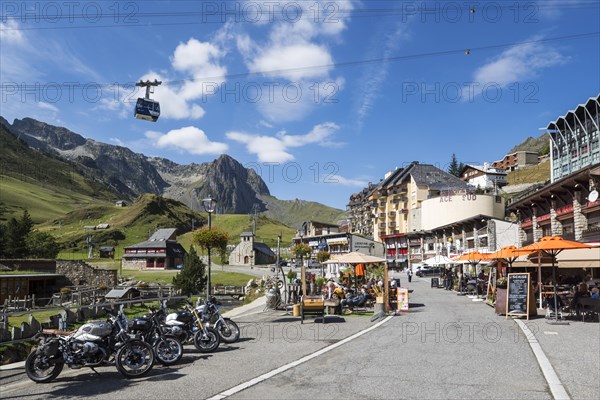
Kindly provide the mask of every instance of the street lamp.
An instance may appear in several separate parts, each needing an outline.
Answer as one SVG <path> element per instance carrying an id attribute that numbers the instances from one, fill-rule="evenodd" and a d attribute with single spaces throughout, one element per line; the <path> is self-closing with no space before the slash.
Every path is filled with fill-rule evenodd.
<path id="1" fill-rule="evenodd" d="M 205 210 L 208 214 L 208 230 L 211 231 L 211 215 L 215 210 L 216 204 L 216 200 L 210 196 L 202 200 L 203 206 Z M 207 248 L 208 261 L 207 282 L 207 300 L 211 293 L 211 249 L 209 245 Z"/>

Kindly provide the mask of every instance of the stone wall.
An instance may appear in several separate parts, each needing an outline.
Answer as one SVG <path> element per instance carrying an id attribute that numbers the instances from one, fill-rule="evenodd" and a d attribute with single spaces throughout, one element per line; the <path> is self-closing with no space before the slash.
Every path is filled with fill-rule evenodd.
<path id="1" fill-rule="evenodd" d="M 107 287 L 112 287 L 117 285 L 117 270 L 111 270 L 95 268 L 82 261 L 56 260 L 56 273 L 64 275 L 71 284 L 71 286 L 97 286 L 104 285 Z"/>
<path id="2" fill-rule="evenodd" d="M 144 259 L 127 259 L 123 258 L 122 261 L 122 268 L 125 269 L 137 270 L 141 270 L 146 268 L 146 260 Z"/>

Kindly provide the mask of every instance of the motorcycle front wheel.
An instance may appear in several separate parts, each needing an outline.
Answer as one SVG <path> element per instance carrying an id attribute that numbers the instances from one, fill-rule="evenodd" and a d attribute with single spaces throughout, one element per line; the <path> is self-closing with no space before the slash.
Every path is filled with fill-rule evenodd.
<path id="1" fill-rule="evenodd" d="M 217 349 L 220 343 L 220 337 L 216 330 L 212 328 L 205 328 L 205 331 L 200 330 L 195 333 L 194 338 L 194 345 L 199 351 L 203 353 L 207 353 L 212 352 Z"/>
<path id="2" fill-rule="evenodd" d="M 123 345 L 117 352 L 115 358 L 115 363 L 118 371 L 128 379 L 141 377 L 147 374 L 153 367 L 155 358 L 153 348 L 147 343 L 140 340 L 130 340 Z"/>
<path id="3" fill-rule="evenodd" d="M 223 322 L 219 324 L 218 330 L 221 340 L 226 343 L 234 343 L 238 341 L 240 337 L 240 331 L 238 326 L 235 322 L 228 318 L 223 318 Z"/>
<path id="4" fill-rule="evenodd" d="M 183 347 L 180 341 L 174 337 L 170 336 L 166 336 L 162 338 L 159 338 L 153 346 L 156 357 L 159 363 L 166 366 L 168 365 L 172 365 L 179 361 L 182 357 L 183 353 Z"/>
<path id="5" fill-rule="evenodd" d="M 25 364 L 26 373 L 29 379 L 37 383 L 48 383 L 57 377 L 65 366 L 63 361 L 51 363 L 47 356 L 40 354 L 34 351 L 27 357 Z"/>

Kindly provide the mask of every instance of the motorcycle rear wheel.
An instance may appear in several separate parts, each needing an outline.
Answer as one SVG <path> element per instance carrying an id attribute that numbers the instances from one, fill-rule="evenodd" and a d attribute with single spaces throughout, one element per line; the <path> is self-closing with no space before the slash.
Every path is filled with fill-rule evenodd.
<path id="1" fill-rule="evenodd" d="M 218 330 L 221 340 L 226 343 L 234 343 L 238 341 L 240 337 L 240 331 L 238 325 L 232 320 L 228 318 L 223 318 L 223 323 L 219 324 Z"/>
<path id="2" fill-rule="evenodd" d="M 48 383 L 55 379 L 61 372 L 64 366 L 64 362 L 57 362 L 53 364 L 48 363 L 48 357 L 33 351 L 27 358 L 25 364 L 26 373 L 29 379 L 37 383 Z"/>
<path id="3" fill-rule="evenodd" d="M 167 366 L 172 365 L 176 363 L 182 358 L 183 352 L 183 347 L 180 341 L 172 336 L 166 336 L 157 340 L 153 347 L 155 354 L 156 358 L 160 364 Z"/>
<path id="4" fill-rule="evenodd" d="M 194 345 L 199 351 L 203 353 L 207 353 L 215 351 L 218 347 L 220 343 L 220 336 L 216 330 L 212 328 L 205 328 L 205 332 L 201 331 L 197 331 L 194 336 Z"/>
<path id="5" fill-rule="evenodd" d="M 128 379 L 141 377 L 149 373 L 153 366 L 155 358 L 153 348 L 147 343 L 140 340 L 130 340 L 123 345 L 117 352 L 115 358 L 116 369 Z"/>

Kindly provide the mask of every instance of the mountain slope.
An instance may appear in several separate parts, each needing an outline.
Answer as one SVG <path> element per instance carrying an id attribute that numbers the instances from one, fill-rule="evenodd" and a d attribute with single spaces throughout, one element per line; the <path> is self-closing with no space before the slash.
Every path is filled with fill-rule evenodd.
<path id="1" fill-rule="evenodd" d="M 7 215 L 19 215 L 23 209 L 28 209 L 34 221 L 41 222 L 49 218 L 54 218 L 74 209 L 91 204 L 113 201 L 120 195 L 111 191 L 100 183 L 89 178 L 79 166 L 52 155 L 34 150 L 18 138 L 6 125 L 3 119 L 0 123 L 0 200 L 8 209 Z"/>
<path id="2" fill-rule="evenodd" d="M 545 133 L 536 138 L 530 137 L 526 138 L 523 142 L 515 146 L 510 150 L 508 154 L 510 154 L 519 151 L 528 151 L 537 152 L 541 155 L 545 155 L 549 153 L 550 137 L 548 133 Z"/>
<path id="3" fill-rule="evenodd" d="M 259 175 L 252 169 L 246 168 L 230 156 L 222 155 L 214 161 L 200 164 L 180 165 L 164 158 L 151 158 L 123 147 L 99 142 L 86 138 L 65 128 L 53 126 L 30 118 L 15 119 L 12 126 L 2 119 L 12 134 L 27 143 L 39 152 L 67 162 L 87 177 L 100 183 L 118 193 L 118 198 L 133 199 L 145 193 L 155 194 L 181 201 L 193 209 L 204 211 L 200 200 L 210 195 L 218 199 L 217 213 L 249 214 L 256 211 L 263 212 L 284 222 L 296 226 L 307 219 L 316 219 L 326 222 L 335 222 L 343 212 L 314 202 L 290 201 L 281 201 L 271 196 L 268 187 Z"/>

